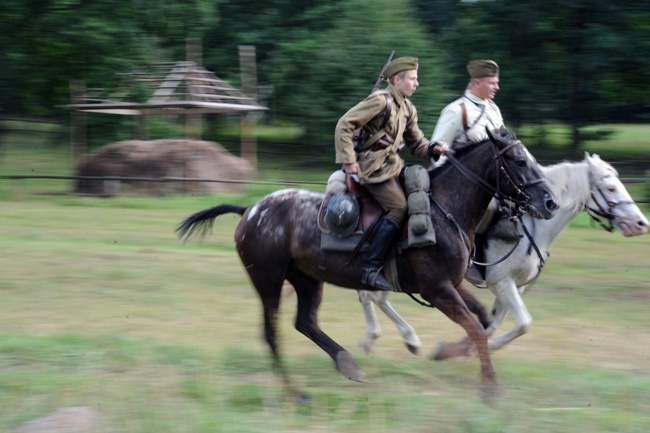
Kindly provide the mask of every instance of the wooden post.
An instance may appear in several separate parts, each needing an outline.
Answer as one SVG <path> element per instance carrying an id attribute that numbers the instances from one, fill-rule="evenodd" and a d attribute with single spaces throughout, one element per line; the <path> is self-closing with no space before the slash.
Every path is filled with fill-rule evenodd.
<path id="1" fill-rule="evenodd" d="M 239 49 L 241 76 L 241 90 L 245 95 L 257 100 L 256 56 L 255 47 L 247 45 L 241 45 Z M 257 168 L 257 147 L 255 125 L 256 127 L 256 119 L 254 113 L 242 113 L 241 120 L 241 157 L 249 161 L 256 170 Z"/>
<path id="2" fill-rule="evenodd" d="M 133 123 L 133 135 L 136 140 L 147 140 L 148 136 L 147 123 L 148 125 L 147 118 L 148 116 L 145 114 L 141 114 L 134 116 Z"/>
<path id="3" fill-rule="evenodd" d="M 72 163 L 76 164 L 82 156 L 87 153 L 87 135 L 86 112 L 71 110 L 70 139 L 70 148 Z M 78 104 L 84 102 L 86 91 L 86 85 L 84 80 L 70 80 L 70 94 L 71 104 Z"/>
<path id="4" fill-rule="evenodd" d="M 202 135 L 202 123 L 203 117 L 201 114 L 189 113 L 185 115 L 185 136 L 189 139 L 201 139 Z M 189 62 L 194 62 L 197 67 L 202 67 L 202 47 L 201 40 L 196 38 L 188 38 L 186 41 L 186 60 Z M 188 80 L 191 80 L 191 72 L 186 78 L 186 93 L 191 93 L 191 85 Z"/>

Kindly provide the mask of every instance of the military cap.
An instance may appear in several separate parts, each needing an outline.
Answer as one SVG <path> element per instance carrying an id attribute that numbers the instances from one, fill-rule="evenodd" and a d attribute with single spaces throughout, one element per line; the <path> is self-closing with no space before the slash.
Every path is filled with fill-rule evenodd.
<path id="1" fill-rule="evenodd" d="M 496 62 L 492 60 L 476 60 L 470 61 L 467 65 L 467 69 L 471 78 L 475 78 L 492 77 L 499 75 L 499 68 Z"/>
<path id="2" fill-rule="evenodd" d="M 402 71 L 409 70 L 418 70 L 418 58 L 410 57 L 401 57 L 393 60 L 386 68 L 382 76 L 385 80 L 389 80 L 393 76 L 398 73 Z"/>

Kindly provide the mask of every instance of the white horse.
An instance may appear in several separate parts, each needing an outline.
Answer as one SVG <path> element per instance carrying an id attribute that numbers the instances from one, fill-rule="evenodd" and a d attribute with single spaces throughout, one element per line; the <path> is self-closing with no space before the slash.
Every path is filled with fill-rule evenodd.
<path id="1" fill-rule="evenodd" d="M 575 216 L 585 210 L 608 230 L 618 228 L 626 237 L 644 234 L 648 231 L 649 222 L 634 202 L 618 177 L 616 170 L 597 155 L 585 154 L 585 160 L 575 163 L 565 162 L 541 168 L 560 206 L 554 218 L 547 220 L 536 220 L 525 215 L 521 219 L 521 223 L 532 237 L 533 243 L 525 235 L 513 250 L 515 240 L 488 237 L 484 260 L 487 263 L 494 263 L 512 251 L 511 255 L 501 263 L 486 267 L 485 285 L 497 296 L 492 309 L 493 321 L 488 330 L 490 351 L 498 349 L 527 332 L 532 324 L 532 318 L 521 296 L 532 287 L 539 276 L 552 244 Z M 421 342 L 414 330 L 392 307 L 387 298 L 388 291 L 359 291 L 359 297 L 366 319 L 366 334 L 359 344 L 365 352 L 370 352 L 374 341 L 380 336 L 382 331 L 373 307 L 373 302 L 390 317 L 402 334 L 408 349 L 413 353 L 418 353 Z M 464 340 L 458 343 L 443 343 L 431 357 L 436 360 L 457 356 L 467 356 L 472 350 L 471 344 Z M 499 335 L 494 335 L 509 311 L 515 322 L 514 329 Z M 501 220 L 498 225 L 513 225 L 507 220 Z"/>

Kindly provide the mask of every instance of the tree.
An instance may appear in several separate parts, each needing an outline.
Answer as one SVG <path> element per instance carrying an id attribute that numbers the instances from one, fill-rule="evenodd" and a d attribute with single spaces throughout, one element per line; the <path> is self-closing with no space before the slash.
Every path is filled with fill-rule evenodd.
<path id="1" fill-rule="evenodd" d="M 420 59 L 419 81 L 421 85 L 412 98 L 418 109 L 422 129 L 429 135 L 435 122 L 433 117 L 440 100 L 447 96 L 439 84 L 443 74 L 440 60 L 441 55 L 432 39 L 413 18 L 415 14 L 408 1 L 386 1 L 352 0 L 345 4 L 331 27 L 310 32 L 303 29 L 296 29 L 291 40 L 279 45 L 270 58 L 271 74 L 277 100 L 275 108 L 283 116 L 297 118 L 308 128 L 311 137 L 318 138 L 330 149 L 335 125 L 339 117 L 351 107 L 370 93 L 377 77 L 391 50 L 396 50 L 395 56 L 414 56 Z"/>
<path id="2" fill-rule="evenodd" d="M 644 84 L 650 76 L 650 5 L 646 2 L 631 0 L 615 3 L 604 0 L 549 0 L 542 4 L 533 2 L 508 2 L 503 0 L 465 2 L 455 15 L 455 20 L 441 39 L 451 64 L 458 71 L 464 72 L 464 63 L 473 58 L 494 58 L 501 66 L 502 89 L 498 97 L 500 106 L 508 123 L 516 125 L 552 120 L 571 124 L 573 149 L 577 150 L 583 137 L 579 130 L 586 125 L 607 121 L 613 105 L 626 105 L 648 101 L 649 90 Z M 420 8 L 432 13 L 442 0 L 432 3 L 419 2 Z"/>
<path id="3" fill-rule="evenodd" d="M 5 91 L 0 98 L 0 108 L 4 114 L 35 116 L 46 118 L 60 118 L 66 114 L 55 106 L 69 103 L 69 80 L 84 80 L 91 86 L 116 87 L 121 79 L 116 73 L 128 72 L 134 67 L 164 58 L 163 50 L 175 45 L 184 46 L 185 37 L 195 35 L 200 36 L 207 23 L 214 20 L 211 0 L 170 1 L 161 3 L 148 0 L 108 0 L 97 2 L 77 0 L 5 0 L 0 15 L 5 30 L 0 37 L 0 55 Z"/>

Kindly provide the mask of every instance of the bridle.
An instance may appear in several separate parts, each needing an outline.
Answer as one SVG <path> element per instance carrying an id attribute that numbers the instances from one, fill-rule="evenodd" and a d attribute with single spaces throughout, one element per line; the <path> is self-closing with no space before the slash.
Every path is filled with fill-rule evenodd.
<path id="1" fill-rule="evenodd" d="M 517 174 L 512 168 L 504 156 L 509 150 L 518 145 L 522 145 L 520 141 L 514 140 L 499 150 L 496 141 L 488 129 L 489 140 L 493 153 L 493 160 L 495 165 L 496 179 L 496 187 L 491 185 L 481 178 L 475 173 L 470 171 L 452 154 L 446 155 L 450 163 L 472 182 L 478 185 L 500 201 L 501 205 L 510 208 L 513 216 L 529 209 L 530 196 L 525 193 L 525 189 L 540 183 L 545 182 L 545 178 L 543 177 L 526 182 L 518 178 Z M 514 187 L 516 191 L 515 197 L 509 196 L 501 191 L 501 176 L 505 177 L 508 184 Z M 508 202 L 514 203 L 515 206 L 511 206 Z"/>
<path id="2" fill-rule="evenodd" d="M 614 231 L 613 221 L 617 218 L 613 212 L 616 208 L 622 205 L 632 205 L 636 203 L 632 200 L 627 200 L 615 201 L 608 199 L 604 191 L 601 187 L 597 187 L 591 189 L 590 194 L 596 208 L 591 207 L 585 203 L 584 208 L 589 215 L 595 221 L 604 229 L 608 232 Z M 534 241 L 534 237 L 530 234 L 525 225 L 522 223 L 523 230 L 530 243 L 528 254 L 531 254 L 531 248 L 534 249 L 540 261 L 539 270 L 541 271 L 545 264 L 545 258 Z M 599 196 L 602 200 L 602 204 Z"/>
<path id="3" fill-rule="evenodd" d="M 512 214 L 509 218 L 516 219 L 529 208 L 530 196 L 524 192 L 527 188 L 546 181 L 544 177 L 524 182 L 511 167 L 505 157 L 506 153 L 515 146 L 524 144 L 517 140 L 513 140 L 501 149 L 498 148 L 497 143 L 490 131 L 486 129 L 491 147 L 493 154 L 492 158 L 495 164 L 496 177 L 495 186 L 491 185 L 475 173 L 471 171 L 454 156 L 452 151 L 445 154 L 447 160 L 469 180 L 479 186 L 500 201 L 500 207 L 509 208 Z M 471 252 L 471 246 L 468 237 L 451 214 L 446 211 L 429 193 L 429 199 L 455 226 L 466 248 Z M 511 197 L 501 191 L 501 176 L 505 176 L 508 183 L 513 186 L 516 191 L 516 197 Z M 408 292 L 409 297 L 419 304 L 431 308 L 435 308 L 430 304 L 418 300 L 412 293 Z M 484 265 L 494 265 L 508 258 L 515 248 L 498 262 Z M 513 202 L 513 207 L 507 202 Z"/>
<path id="4" fill-rule="evenodd" d="M 586 205 L 585 208 L 590 217 L 600 225 L 604 229 L 609 232 L 614 231 L 613 221 L 616 217 L 613 212 L 619 206 L 623 205 L 636 204 L 633 200 L 614 201 L 608 199 L 602 188 L 596 187 L 594 191 L 592 188 L 591 197 L 597 208 L 594 208 Z M 599 200 L 599 196 L 603 201 Z"/>
<path id="5" fill-rule="evenodd" d="M 497 143 L 492 134 L 487 130 L 495 164 L 496 177 L 495 188 L 466 167 L 452 154 L 446 155 L 450 163 L 472 182 L 478 185 L 500 201 L 499 209 L 512 221 L 518 219 L 529 207 L 530 196 L 523 192 L 530 187 L 546 181 L 542 177 L 527 182 L 523 182 L 509 164 L 505 157 L 506 153 L 515 146 L 522 145 L 520 141 L 513 140 L 501 149 L 498 149 Z M 430 195 L 430 199 L 456 227 L 467 248 L 471 250 L 470 241 L 460 227 L 451 214 L 445 211 Z M 501 176 L 505 176 L 509 184 L 513 186 L 516 191 L 516 197 L 508 196 L 501 191 Z M 505 260 L 513 253 L 517 246 L 518 242 L 511 251 L 495 263 L 487 263 L 473 262 L 480 265 L 493 266 Z"/>

